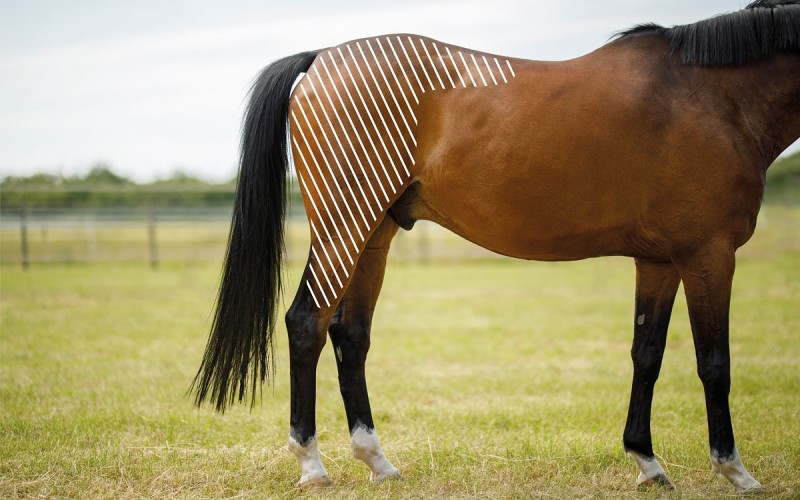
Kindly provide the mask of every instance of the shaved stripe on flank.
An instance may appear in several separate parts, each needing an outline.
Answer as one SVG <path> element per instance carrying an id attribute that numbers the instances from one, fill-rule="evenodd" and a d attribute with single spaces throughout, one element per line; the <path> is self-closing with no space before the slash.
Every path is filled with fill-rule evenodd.
<path id="1" fill-rule="evenodd" d="M 383 218 L 391 205 L 410 183 L 416 163 L 417 135 L 422 120 L 423 100 L 429 93 L 450 92 L 466 92 L 503 85 L 516 76 L 509 60 L 444 44 L 420 37 L 390 35 L 353 41 L 320 53 L 303 78 L 297 80 L 289 119 L 292 154 L 301 191 L 306 203 L 312 240 L 305 286 L 316 308 L 331 307 L 338 303 L 367 240 Z"/>

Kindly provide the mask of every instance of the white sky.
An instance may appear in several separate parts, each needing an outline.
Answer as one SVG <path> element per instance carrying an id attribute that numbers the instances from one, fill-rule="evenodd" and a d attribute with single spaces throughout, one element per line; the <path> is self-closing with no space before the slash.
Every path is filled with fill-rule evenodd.
<path id="1" fill-rule="evenodd" d="M 229 179 L 236 171 L 239 126 L 245 95 L 253 78 L 269 61 L 301 51 L 326 47 L 363 36 L 399 32 L 423 34 L 455 44 L 517 57 L 547 60 L 566 59 L 582 55 L 605 43 L 612 33 L 638 23 L 651 21 L 666 25 L 684 24 L 746 6 L 746 0 L 533 0 L 407 0 L 402 2 L 341 0 L 333 3 L 320 0 L 251 1 L 187 0 L 153 1 L 87 0 L 0 0 L 0 175 L 25 175 L 40 171 L 65 174 L 84 173 L 95 161 L 107 161 L 119 172 L 140 181 L 166 177 L 178 170 L 212 180 Z"/>

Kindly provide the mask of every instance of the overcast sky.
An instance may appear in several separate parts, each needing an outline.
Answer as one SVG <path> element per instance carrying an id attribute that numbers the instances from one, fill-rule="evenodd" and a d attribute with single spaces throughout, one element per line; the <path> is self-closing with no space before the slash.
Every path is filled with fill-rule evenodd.
<path id="1" fill-rule="evenodd" d="M 178 170 L 212 180 L 224 180 L 235 174 L 239 129 L 244 97 L 255 74 L 270 61 L 300 51 L 331 46 L 354 38 L 385 33 L 408 32 L 427 35 L 450 43 L 512 56 L 548 60 L 562 60 L 582 55 L 605 43 L 613 32 L 649 20 L 666 25 L 685 24 L 723 12 L 738 10 L 748 2 L 740 0 L 613 0 L 531 1 L 499 0 L 313 1 L 180 0 L 161 1 L 57 0 L 0 0 L 0 175 L 24 175 L 39 171 L 67 174 L 84 173 L 93 162 L 107 161 L 120 173 L 141 181 L 166 177 Z"/>

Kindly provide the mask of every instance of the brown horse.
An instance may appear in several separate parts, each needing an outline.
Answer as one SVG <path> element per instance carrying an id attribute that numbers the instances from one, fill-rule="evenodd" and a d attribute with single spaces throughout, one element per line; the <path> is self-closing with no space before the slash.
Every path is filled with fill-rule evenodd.
<path id="1" fill-rule="evenodd" d="M 795 2 L 760 0 L 742 10 L 684 26 L 639 25 L 588 55 L 564 62 L 531 61 L 478 52 L 412 35 L 377 36 L 282 59 L 265 68 L 253 86 L 243 129 L 240 174 L 227 256 L 209 343 L 193 386 L 198 404 L 210 398 L 219 410 L 254 395 L 258 385 L 274 373 L 270 357 L 281 283 L 285 191 L 291 163 L 295 165 L 310 223 L 311 246 L 301 285 L 286 316 L 290 350 L 291 393 L 290 444 L 302 467 L 301 485 L 329 481 L 318 454 L 315 424 L 316 365 L 328 333 L 334 347 L 354 456 L 367 463 L 375 481 L 400 474 L 381 452 L 369 404 L 364 372 L 372 316 L 381 287 L 390 242 L 400 227 L 410 230 L 416 220 L 431 220 L 490 250 L 518 258 L 557 261 L 621 254 L 635 258 L 637 281 L 632 354 L 634 374 L 624 445 L 641 470 L 637 483 L 672 485 L 653 453 L 650 430 L 651 402 L 661 363 L 672 306 L 680 281 L 684 284 L 696 350 L 697 370 L 705 391 L 712 467 L 742 491 L 761 488 L 741 463 L 734 441 L 730 414 L 729 305 L 736 250 L 754 233 L 768 165 L 800 135 L 800 6 Z"/>

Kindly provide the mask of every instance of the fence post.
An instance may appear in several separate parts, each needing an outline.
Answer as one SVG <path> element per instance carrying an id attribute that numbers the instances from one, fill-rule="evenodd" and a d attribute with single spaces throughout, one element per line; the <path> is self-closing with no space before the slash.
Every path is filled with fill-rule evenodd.
<path id="1" fill-rule="evenodd" d="M 156 235 L 156 217 L 155 210 L 152 206 L 148 206 L 147 218 L 148 230 L 148 241 L 150 265 L 153 270 L 157 269 L 158 265 L 158 251 Z"/>
<path id="2" fill-rule="evenodd" d="M 419 259 L 424 264 L 430 263 L 431 258 L 431 250 L 429 228 L 427 221 L 423 221 L 418 227 Z"/>
<path id="3" fill-rule="evenodd" d="M 97 253 L 96 248 L 97 248 L 96 237 L 93 218 L 93 214 L 91 215 L 87 213 L 84 215 L 85 229 L 87 243 L 88 261 L 95 261 L 97 257 Z"/>
<path id="4" fill-rule="evenodd" d="M 27 205 L 23 204 L 21 208 L 20 215 L 21 242 L 22 262 L 23 270 L 28 270 L 29 266 L 29 250 L 27 224 Z"/>

